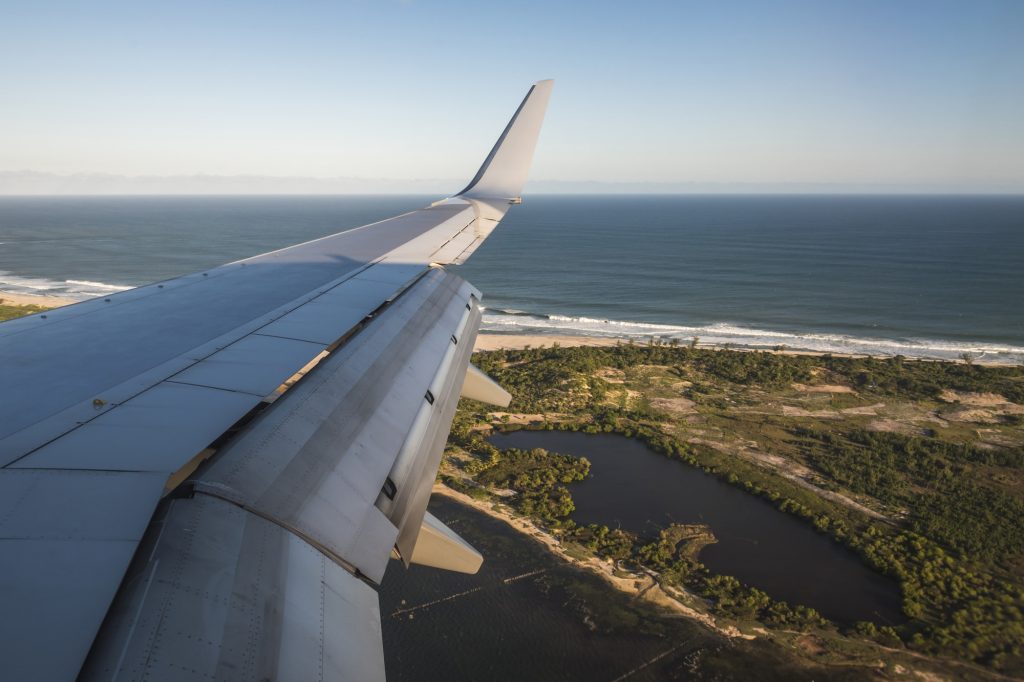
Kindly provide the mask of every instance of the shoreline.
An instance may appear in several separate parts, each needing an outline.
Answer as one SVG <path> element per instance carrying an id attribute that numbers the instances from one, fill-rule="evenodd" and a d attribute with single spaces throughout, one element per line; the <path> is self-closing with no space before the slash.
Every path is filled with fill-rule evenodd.
<path id="1" fill-rule="evenodd" d="M 477 335 L 473 352 L 504 350 L 523 350 L 528 346 L 532 348 L 549 347 L 556 343 L 561 347 L 612 347 L 631 344 L 639 346 L 647 346 L 648 342 L 626 337 L 604 337 L 558 334 L 515 334 L 482 332 Z M 890 359 L 893 355 L 813 351 L 809 350 L 759 348 L 738 346 L 729 346 L 707 343 L 699 343 L 696 348 L 702 350 L 730 350 L 740 352 L 764 352 L 778 355 L 820 357 L 827 356 L 842 358 L 863 358 Z M 1008 359 L 988 358 L 973 358 L 973 364 L 992 366 L 1016 366 L 1020 363 Z M 909 361 L 958 363 L 960 360 L 917 356 L 903 356 Z"/>
<path id="2" fill-rule="evenodd" d="M 482 331 L 477 334 L 473 352 L 503 350 L 523 350 L 528 346 L 532 348 L 549 347 L 557 344 L 561 347 L 613 347 L 621 344 L 648 345 L 648 341 L 627 337 L 614 337 L 537 333 L 525 334 L 493 333 Z M 760 348 L 706 343 L 699 343 L 696 348 L 704 350 L 731 350 L 741 352 L 763 352 L 780 355 L 818 357 L 829 356 L 843 358 L 865 358 L 888 359 L 895 356 L 885 354 L 829 352 L 808 350 Z M 81 302 L 81 300 L 64 297 L 9 292 L 0 290 L 0 305 L 17 306 L 36 306 L 46 308 L 57 308 Z M 1020 362 L 1008 359 L 977 357 L 971 361 L 975 364 L 989 366 L 1018 366 Z M 911 355 L 903 356 L 910 361 L 959 363 L 963 360 Z"/>
<path id="3" fill-rule="evenodd" d="M 551 553 L 572 566 L 597 575 L 614 588 L 637 599 L 673 612 L 703 625 L 726 637 L 753 640 L 757 636 L 744 633 L 732 625 L 720 625 L 713 616 L 693 608 L 683 603 L 682 598 L 700 599 L 679 590 L 666 591 L 649 573 L 628 573 L 629 577 L 620 577 L 614 574 L 616 570 L 624 572 L 613 563 L 592 556 L 585 561 L 573 557 L 564 548 L 561 541 L 537 526 L 528 519 L 515 515 L 505 508 L 495 508 L 494 503 L 480 501 L 440 483 L 435 483 L 431 494 L 439 494 L 507 524 L 515 531 L 540 543 Z"/>
<path id="4" fill-rule="evenodd" d="M 621 578 L 615 575 L 616 565 L 594 557 L 582 561 L 569 555 L 558 540 L 523 517 L 514 515 L 505 506 L 495 509 L 495 503 L 486 503 L 451 488 L 437 481 L 431 491 L 505 523 L 518 533 L 543 545 L 548 551 L 573 567 L 595 574 L 616 590 L 699 623 L 730 639 L 774 641 L 771 631 L 758 626 L 752 629 L 759 634 L 747 634 L 733 625 L 719 625 L 713 616 L 687 606 L 681 599 L 700 599 L 682 590 L 665 591 L 650 574 L 630 574 L 630 578 Z M 871 641 L 873 647 L 932 665 L 948 665 L 993 679 L 1010 681 L 1016 679 L 963 661 L 934 657 L 904 648 L 896 648 Z M 903 668 L 903 671 L 927 680 L 944 679 L 928 671 Z M 900 675 L 901 664 L 893 663 L 894 671 Z M 794 634 L 793 630 L 783 630 L 784 633 Z M 887 666 L 874 666 L 882 670 Z"/>
<path id="5" fill-rule="evenodd" d="M 4 291 L 0 291 L 0 304 L 14 306 L 36 306 L 48 308 L 56 308 L 80 302 L 80 301 L 73 299 L 55 296 L 15 293 Z"/>

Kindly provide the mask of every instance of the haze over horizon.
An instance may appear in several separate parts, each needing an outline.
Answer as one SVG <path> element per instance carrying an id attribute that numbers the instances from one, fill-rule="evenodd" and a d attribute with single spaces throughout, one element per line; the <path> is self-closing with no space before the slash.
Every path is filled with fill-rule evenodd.
<path id="1" fill-rule="evenodd" d="M 528 1 L 511 9 L 456 2 L 245 4 L 208 5 L 190 0 L 170 6 L 58 3 L 5 6 L 0 35 L 0 194 L 281 193 L 451 193 L 472 175 L 531 82 L 552 76 L 557 84 L 528 192 L 1024 192 L 1024 23 L 1024 5 L 1012 2 L 867 2 L 846 6 L 808 2 L 640 3 L 624 11 L 620 3 L 592 3 L 585 12 Z"/>
<path id="2" fill-rule="evenodd" d="M 169 195 L 195 196 L 266 195 L 413 195 L 450 196 L 465 185 L 466 178 L 408 179 L 239 175 L 211 175 L 203 174 L 172 176 L 143 175 L 137 176 L 86 173 L 61 175 L 49 173 L 0 171 L 0 196 L 21 197 L 69 196 L 146 196 Z M 860 183 L 766 182 L 760 183 L 714 182 L 610 182 L 579 180 L 539 180 L 527 181 L 524 195 L 648 195 L 689 194 L 697 195 L 816 194 L 824 195 L 859 194 L 966 194 L 1021 195 L 1024 190 L 1016 185 L 957 185 L 937 183 Z"/>

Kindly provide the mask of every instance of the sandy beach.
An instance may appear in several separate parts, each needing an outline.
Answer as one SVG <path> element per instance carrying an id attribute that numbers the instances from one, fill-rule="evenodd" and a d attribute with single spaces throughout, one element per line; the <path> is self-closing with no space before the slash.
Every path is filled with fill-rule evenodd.
<path id="1" fill-rule="evenodd" d="M 519 350 L 528 346 L 535 348 L 543 346 L 551 346 L 556 343 L 560 346 L 614 346 L 620 343 L 628 343 L 629 339 L 621 338 L 596 337 L 588 336 L 553 335 L 489 334 L 477 334 L 474 350 L 479 351 L 486 351 L 503 349 L 510 350 Z"/>
<path id="2" fill-rule="evenodd" d="M 477 335 L 474 350 L 479 351 L 500 350 L 519 350 L 528 346 L 534 348 L 545 346 L 549 347 L 556 343 L 562 347 L 575 346 L 611 347 L 621 344 L 633 343 L 639 346 L 646 346 L 649 340 L 639 339 L 588 336 L 497 334 L 484 333 Z M 752 348 L 737 346 L 733 346 L 728 349 L 739 351 L 762 351 L 786 355 L 797 355 L 820 356 L 826 354 L 822 352 L 787 349 L 780 350 Z M 704 349 L 726 349 L 723 346 L 701 342 L 698 347 Z M 865 357 L 867 356 L 842 353 L 830 353 L 836 357 Z"/>
<path id="3" fill-rule="evenodd" d="M 481 333 L 476 336 L 474 351 L 517 350 L 529 347 L 535 348 L 557 344 L 562 347 L 579 346 L 610 347 L 632 342 L 638 345 L 646 345 L 648 341 L 624 338 L 586 336 L 531 334 L 503 334 Z M 0 291 L 0 304 L 19 306 L 37 306 L 52 308 L 73 304 L 80 301 L 61 297 L 33 295 Z M 823 356 L 822 352 L 787 349 L 781 350 L 746 348 L 734 345 L 731 350 L 746 351 L 763 350 L 768 352 L 791 355 Z M 1012 361 L 982 357 L 975 360 L 976 364 L 995 365 L 1014 365 Z M 865 355 L 831 353 L 834 357 L 868 357 Z M 720 349 L 723 347 L 712 344 L 700 344 L 699 348 L 712 349 Z"/>
<path id="4" fill-rule="evenodd" d="M 641 339 L 561 335 L 543 335 L 499 334 L 482 333 L 477 335 L 474 351 L 511 350 L 519 350 L 527 347 L 536 348 L 557 344 L 561 347 L 579 346 L 610 347 L 631 342 L 640 346 L 646 346 L 649 341 Z M 787 349 L 780 350 L 737 346 L 729 346 L 729 350 L 745 352 L 766 352 L 783 355 L 820 357 L 826 355 L 837 357 L 866 357 L 887 358 L 891 355 L 876 355 L 810 351 Z M 981 357 L 973 359 L 976 364 L 998 366 L 1010 366 L 1018 364 L 1011 360 Z M 941 360 L 937 358 L 907 356 L 907 359 L 929 361 L 954 362 L 954 360 Z M 702 343 L 698 347 L 702 349 L 723 350 L 728 348 L 719 345 Z"/>
<path id="5" fill-rule="evenodd" d="M 39 306 L 49 308 L 59 307 L 78 302 L 75 300 L 52 296 L 45 296 L 14 293 L 4 291 L 0 291 L 0 304 L 20 306 Z"/>

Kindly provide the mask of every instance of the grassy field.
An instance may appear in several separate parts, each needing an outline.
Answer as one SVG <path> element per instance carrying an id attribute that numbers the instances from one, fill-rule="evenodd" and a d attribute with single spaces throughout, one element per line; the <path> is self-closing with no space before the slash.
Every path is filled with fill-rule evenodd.
<path id="1" fill-rule="evenodd" d="M 480 497 L 503 491 L 501 499 L 580 550 L 657 572 L 668 588 L 684 589 L 703 598 L 716 616 L 777 634 L 777 640 L 794 642 L 792 631 L 815 636 L 821 648 L 833 653 L 868 642 L 877 645 L 872 655 L 895 656 L 892 650 L 940 661 L 958 675 L 1024 674 L 1024 368 L 886 359 L 817 357 L 625 344 L 614 348 L 572 347 L 479 353 L 474 361 L 516 396 L 507 412 L 493 412 L 481 404 L 464 401 L 454 427 L 442 480 Z M 728 576 L 711 575 L 699 562 L 685 530 L 666 528 L 660 537 L 639 538 L 604 528 L 577 528 L 571 519 L 572 499 L 566 484 L 583 473 L 556 456 L 546 466 L 543 452 L 499 451 L 484 440 L 490 429 L 561 429 L 620 433 L 641 439 L 654 450 L 700 468 L 773 503 L 858 552 L 871 567 L 899 581 L 907 623 L 895 628 L 868 623 L 841 626 L 827 622 L 810 609 L 780 603 Z"/>
<path id="2" fill-rule="evenodd" d="M 44 311 L 49 308 L 39 306 L 25 306 L 5 304 L 2 298 L 0 298 L 0 322 L 19 317 Z"/>

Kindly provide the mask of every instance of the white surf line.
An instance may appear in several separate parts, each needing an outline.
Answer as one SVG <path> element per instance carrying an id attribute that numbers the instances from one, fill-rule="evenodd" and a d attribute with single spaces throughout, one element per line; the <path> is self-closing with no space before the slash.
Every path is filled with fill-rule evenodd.
<path id="1" fill-rule="evenodd" d="M 111 284 L 100 282 L 85 280 L 79 280 L 69 279 L 64 282 L 68 284 L 78 285 L 90 288 L 96 289 L 116 291 L 122 291 L 130 289 L 134 287 L 127 285 Z"/>
<path id="2" fill-rule="evenodd" d="M 676 650 L 688 643 L 691 640 L 687 640 L 676 645 L 652 658 L 613 680 L 612 682 L 620 682 L 630 677 L 667 656 Z"/>
<path id="3" fill-rule="evenodd" d="M 396 618 L 402 615 L 431 607 L 432 606 L 473 594 L 493 586 L 493 585 L 480 586 L 436 600 L 408 608 L 395 610 L 390 616 Z M 547 570 L 541 569 L 515 576 L 503 579 L 500 584 L 510 584 L 517 581 L 543 573 Z"/>

